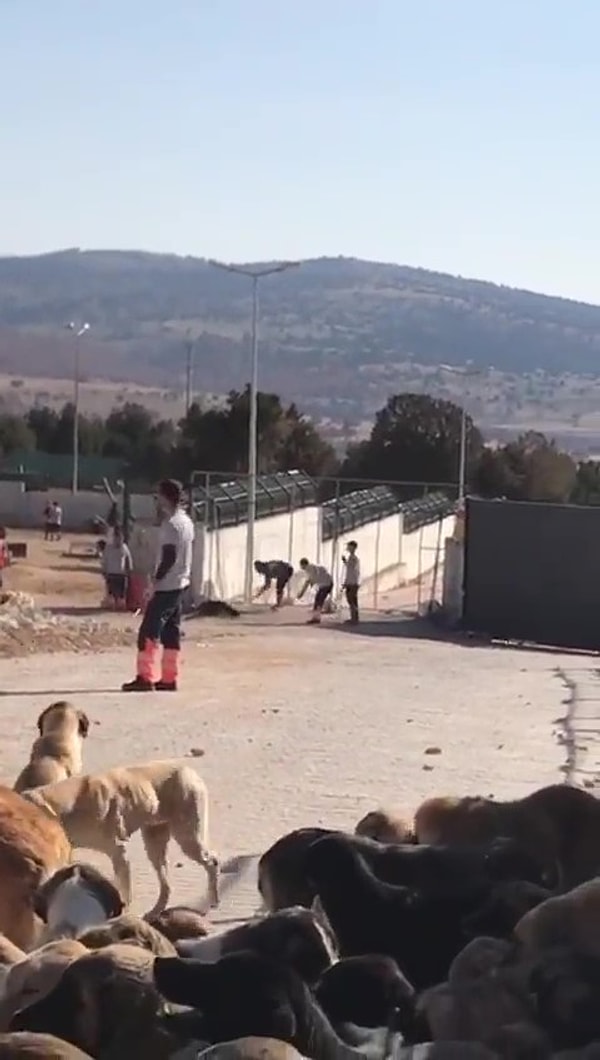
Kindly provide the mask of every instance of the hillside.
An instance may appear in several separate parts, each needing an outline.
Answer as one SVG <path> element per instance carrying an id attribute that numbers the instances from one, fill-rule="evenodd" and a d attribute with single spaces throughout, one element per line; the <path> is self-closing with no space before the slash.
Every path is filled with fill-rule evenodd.
<path id="1" fill-rule="evenodd" d="M 310 406 L 331 407 L 341 414 L 347 398 L 356 412 L 371 410 L 419 364 L 428 376 L 441 362 L 463 363 L 468 358 L 481 367 L 492 365 L 502 373 L 597 374 L 600 357 L 600 307 L 407 267 L 340 258 L 315 260 L 261 283 L 261 384 Z M 63 330 L 66 320 L 87 320 L 93 326 L 85 339 L 84 371 L 91 376 L 178 388 L 183 374 L 183 340 L 188 327 L 196 338 L 196 385 L 203 390 L 224 391 L 248 379 L 249 284 L 239 277 L 216 270 L 200 259 L 136 252 L 68 250 L 35 258 L 0 258 L 0 373 L 68 378 L 72 372 L 73 338 Z"/>

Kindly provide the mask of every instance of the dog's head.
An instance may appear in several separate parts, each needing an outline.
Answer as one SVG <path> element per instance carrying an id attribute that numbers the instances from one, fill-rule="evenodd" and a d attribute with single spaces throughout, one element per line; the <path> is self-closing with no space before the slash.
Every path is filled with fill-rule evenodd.
<path id="1" fill-rule="evenodd" d="M 116 886 L 92 865 L 74 862 L 58 870 L 38 888 L 33 897 L 34 913 L 45 923 L 49 923 L 49 911 L 60 889 L 67 887 L 72 888 L 77 887 L 91 895 L 103 908 L 107 919 L 120 916 L 124 907 L 123 900 Z"/>
<path id="2" fill-rule="evenodd" d="M 52 733 L 73 731 L 83 738 L 87 737 L 90 723 L 86 714 L 67 701 L 57 701 L 46 708 L 40 715 L 37 722 L 38 730 L 42 736 Z"/>

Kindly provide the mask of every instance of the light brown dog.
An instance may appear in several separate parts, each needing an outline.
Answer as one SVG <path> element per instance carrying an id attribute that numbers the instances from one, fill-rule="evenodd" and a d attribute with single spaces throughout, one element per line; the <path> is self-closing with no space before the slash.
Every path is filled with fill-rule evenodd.
<path id="1" fill-rule="evenodd" d="M 518 842 L 537 860 L 550 881 L 567 889 L 600 874 L 600 802 L 589 792 L 565 784 L 543 787 L 524 798 L 503 802 L 480 797 L 451 798 L 441 797 L 425 800 L 415 814 L 415 834 L 419 843 L 450 844 L 483 844 L 501 836 L 511 837 Z"/>
<path id="2" fill-rule="evenodd" d="M 42 946 L 25 955 L 22 960 L 12 966 L 6 979 L 3 1000 L 0 1006 L 0 1017 L 3 1029 L 8 1029 L 12 1016 L 23 1007 L 27 1006 L 44 997 L 53 989 L 68 965 L 88 952 L 86 946 L 73 939 L 60 939 Z"/>
<path id="3" fill-rule="evenodd" d="M 70 1043 L 59 1039 L 52 1035 L 23 1032 L 0 1034 L 0 1060 L 16 1060 L 21 1057 L 25 1060 L 93 1060 L 89 1055 Z"/>
<path id="4" fill-rule="evenodd" d="M 82 773 L 82 741 L 87 737 L 89 729 L 89 720 L 83 711 L 77 709 L 67 701 L 58 701 L 46 708 L 39 717 L 37 724 L 40 735 L 33 744 L 28 765 L 22 771 L 15 782 L 14 790 L 19 792 L 64 779 Z"/>
<path id="5" fill-rule="evenodd" d="M 406 820 L 393 812 L 381 808 L 369 812 L 358 822 L 355 828 L 355 834 L 368 837 L 387 844 L 402 844 L 412 842 L 412 832 L 411 827 Z"/>
<path id="6" fill-rule="evenodd" d="M 119 888 L 127 905 L 131 900 L 131 873 L 126 851 L 127 840 L 137 831 L 141 832 L 147 855 L 159 879 L 160 893 L 151 915 L 159 913 L 168 905 L 170 890 L 167 868 L 167 846 L 172 837 L 186 856 L 204 867 L 208 876 L 210 905 L 218 905 L 219 861 L 208 849 L 208 793 L 204 782 L 193 769 L 173 761 L 154 761 L 147 764 L 118 768 L 103 773 L 71 778 L 25 792 L 24 797 L 60 819 L 73 846 L 96 850 L 110 856 Z"/>
<path id="7" fill-rule="evenodd" d="M 71 847 L 62 825 L 56 817 L 51 818 L 39 808 L 9 788 L 0 787 L 0 929 L 9 940 L 26 951 L 33 946 L 41 927 L 34 913 L 34 896 L 41 884 L 56 870 L 69 863 L 71 855 Z"/>

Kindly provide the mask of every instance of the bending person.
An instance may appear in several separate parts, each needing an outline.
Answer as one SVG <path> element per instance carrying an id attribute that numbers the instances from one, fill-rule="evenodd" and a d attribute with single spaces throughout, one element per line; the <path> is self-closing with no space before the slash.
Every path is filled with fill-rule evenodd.
<path id="1" fill-rule="evenodd" d="M 333 589 L 333 578 L 327 569 L 317 564 L 311 564 L 307 558 L 302 558 L 299 565 L 305 576 L 306 580 L 296 599 L 301 599 L 309 587 L 315 587 L 316 591 L 313 604 L 312 615 L 307 624 L 320 624 L 322 612 L 325 604 Z"/>
<path id="2" fill-rule="evenodd" d="M 256 560 L 254 564 L 255 571 L 265 579 L 263 586 L 259 589 L 255 595 L 257 599 L 267 592 L 271 586 L 273 580 L 275 580 L 276 590 L 276 602 L 272 610 L 278 609 L 282 604 L 284 591 L 293 576 L 294 570 L 290 564 L 281 560 L 274 560 L 266 562 Z"/>

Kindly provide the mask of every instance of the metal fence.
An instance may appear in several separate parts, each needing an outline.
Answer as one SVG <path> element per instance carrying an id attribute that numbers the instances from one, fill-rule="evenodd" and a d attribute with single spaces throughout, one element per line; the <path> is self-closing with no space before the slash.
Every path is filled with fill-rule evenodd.
<path id="1" fill-rule="evenodd" d="M 298 470 L 258 476 L 256 486 L 256 518 L 260 519 L 310 506 L 322 506 L 322 540 L 328 540 L 370 523 L 398 513 L 403 515 L 405 531 L 410 532 L 453 513 L 457 499 L 457 484 L 337 478 L 333 477 L 313 478 Z M 198 470 L 192 473 L 189 494 L 189 503 L 195 519 L 209 530 L 241 525 L 247 521 L 248 507 L 248 476 Z"/>

